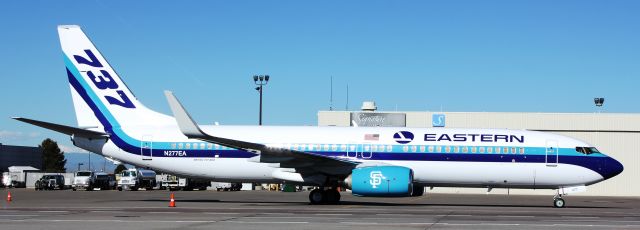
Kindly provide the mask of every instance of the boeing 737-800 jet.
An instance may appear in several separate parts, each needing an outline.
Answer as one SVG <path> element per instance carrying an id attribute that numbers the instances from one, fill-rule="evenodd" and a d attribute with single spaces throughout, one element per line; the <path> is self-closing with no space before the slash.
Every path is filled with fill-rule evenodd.
<path id="1" fill-rule="evenodd" d="M 358 196 L 398 197 L 422 195 L 425 187 L 467 187 L 488 188 L 555 189 L 559 191 L 554 198 L 554 207 L 563 207 L 565 203 L 561 196 L 570 192 L 583 191 L 586 186 L 611 178 L 624 171 L 622 164 L 582 141 L 556 134 L 524 130 L 383 127 L 294 127 L 268 126 L 205 126 L 197 125 L 172 93 L 164 92 L 174 116 L 164 115 L 145 107 L 134 95 L 78 25 L 65 25 L 58 28 L 72 98 L 78 123 L 77 127 L 63 125 L 23 118 L 14 119 L 70 135 L 74 145 L 103 156 L 138 166 L 187 177 L 204 178 L 216 181 L 270 183 L 284 182 L 318 187 L 309 194 L 311 204 L 338 203 L 341 197 L 336 187 L 346 187 Z"/>

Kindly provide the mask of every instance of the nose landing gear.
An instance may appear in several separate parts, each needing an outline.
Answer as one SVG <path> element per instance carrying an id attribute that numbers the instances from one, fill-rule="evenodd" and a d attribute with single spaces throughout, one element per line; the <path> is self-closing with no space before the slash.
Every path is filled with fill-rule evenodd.
<path id="1" fill-rule="evenodd" d="M 565 203 L 564 199 L 563 199 L 561 194 L 559 192 L 554 196 L 554 200 L 553 204 L 555 208 L 563 208 L 565 207 Z"/>

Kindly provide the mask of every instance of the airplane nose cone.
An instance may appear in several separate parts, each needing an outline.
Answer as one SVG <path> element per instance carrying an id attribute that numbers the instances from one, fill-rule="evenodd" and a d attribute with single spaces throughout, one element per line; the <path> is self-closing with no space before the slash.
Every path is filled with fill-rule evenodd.
<path id="1" fill-rule="evenodd" d="M 624 170 L 624 166 L 618 161 L 610 157 L 607 157 L 607 161 L 606 159 L 604 166 L 605 166 L 605 174 L 604 172 L 605 179 L 608 179 L 613 177 L 619 174 Z"/>

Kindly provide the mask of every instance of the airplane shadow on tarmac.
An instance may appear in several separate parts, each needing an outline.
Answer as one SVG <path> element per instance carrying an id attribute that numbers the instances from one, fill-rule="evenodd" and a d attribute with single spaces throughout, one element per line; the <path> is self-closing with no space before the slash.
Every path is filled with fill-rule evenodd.
<path id="1" fill-rule="evenodd" d="M 510 208 L 508 207 L 517 208 L 553 208 L 549 205 L 522 205 L 500 204 L 441 204 L 435 203 L 431 204 L 427 203 L 426 204 L 404 203 L 388 203 L 364 201 L 342 201 L 338 204 L 334 205 L 320 205 L 323 206 L 343 206 L 347 205 L 368 206 L 395 206 L 402 207 L 400 206 L 409 207 L 497 207 Z M 250 203 L 256 205 L 274 205 L 278 204 L 283 205 L 312 205 L 308 202 L 284 201 L 248 201 L 226 200 L 224 201 L 216 199 L 177 199 L 176 202 L 193 203 Z M 597 206 L 567 206 L 563 209 L 581 208 L 592 209 L 602 209 L 615 208 L 617 207 Z M 143 200 L 131 200 L 131 201 L 154 202 L 168 202 L 168 199 L 147 199 Z"/>

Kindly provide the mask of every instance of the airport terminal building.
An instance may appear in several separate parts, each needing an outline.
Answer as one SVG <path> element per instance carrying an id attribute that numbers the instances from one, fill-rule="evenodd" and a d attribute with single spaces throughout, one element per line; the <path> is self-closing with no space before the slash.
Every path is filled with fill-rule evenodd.
<path id="1" fill-rule="evenodd" d="M 487 128 L 536 130 L 556 133 L 585 141 L 596 147 L 602 152 L 620 161 L 625 167 L 621 174 L 608 180 L 587 187 L 587 192 L 574 194 L 578 195 L 627 196 L 640 196 L 640 183 L 635 183 L 640 176 L 640 114 L 598 113 L 526 113 L 504 112 L 420 112 L 376 111 L 373 103 L 365 103 L 362 111 L 318 111 L 318 126 L 351 126 L 355 123 L 359 126 L 433 127 L 464 128 Z M 487 193 L 487 189 L 471 188 L 434 188 L 426 192 L 443 193 Z M 505 193 L 516 194 L 555 194 L 552 190 L 494 189 L 489 193 L 496 194 Z"/>

